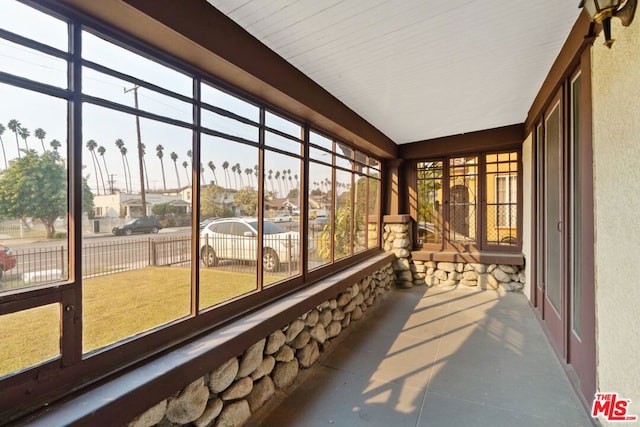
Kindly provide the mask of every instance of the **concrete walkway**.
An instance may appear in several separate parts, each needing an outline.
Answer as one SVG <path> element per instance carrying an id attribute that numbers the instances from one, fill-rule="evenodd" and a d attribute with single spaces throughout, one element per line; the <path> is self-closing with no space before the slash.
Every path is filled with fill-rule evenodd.
<path id="1" fill-rule="evenodd" d="M 308 370 L 290 396 L 273 399 L 277 405 L 259 414 L 251 426 L 348 426 L 379 426 L 390 427 L 413 426 L 589 426 L 593 423 L 580 403 L 542 331 L 525 297 L 520 294 L 499 294 L 494 291 L 418 287 L 406 290 L 393 290 L 368 313 L 366 318 L 352 324 L 312 369 Z"/>

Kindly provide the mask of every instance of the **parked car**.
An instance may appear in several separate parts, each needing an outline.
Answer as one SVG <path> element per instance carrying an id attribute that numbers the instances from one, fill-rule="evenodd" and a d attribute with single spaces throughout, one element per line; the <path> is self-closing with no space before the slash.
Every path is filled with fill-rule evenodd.
<path id="1" fill-rule="evenodd" d="M 117 226 L 112 229 L 112 233 L 115 235 L 130 235 L 136 233 L 158 233 L 162 226 L 157 218 L 153 217 L 148 217 L 144 218 L 139 218 L 133 219 L 121 226 Z"/>
<path id="2" fill-rule="evenodd" d="M 275 216 L 274 221 L 275 222 L 291 222 L 293 219 L 291 215 L 287 214 L 279 214 Z"/>
<path id="3" fill-rule="evenodd" d="M 12 251 L 9 247 L 0 244 L 0 279 L 1 279 L 5 271 L 9 270 L 15 267 L 17 263 L 16 258 L 13 256 Z"/>
<path id="4" fill-rule="evenodd" d="M 202 231 L 204 228 L 205 227 L 212 222 L 217 220 L 220 218 L 218 217 L 211 217 L 213 218 L 209 218 L 203 219 L 201 220 L 199 226 L 200 231 Z"/>
<path id="5" fill-rule="evenodd" d="M 317 231 L 321 231 L 324 229 L 325 225 L 329 223 L 330 219 L 328 217 L 324 216 L 320 216 L 315 218 L 310 221 L 310 228 L 313 230 Z"/>
<path id="6" fill-rule="evenodd" d="M 254 218 L 225 218 L 211 223 L 204 228 L 200 234 L 200 256 L 205 265 L 209 267 L 217 266 L 220 260 L 227 259 L 249 261 L 257 261 L 257 253 L 258 220 Z M 272 272 L 279 271 L 281 262 L 296 262 L 299 257 L 299 233 L 288 231 L 270 221 L 263 221 L 263 267 L 265 272 Z"/>

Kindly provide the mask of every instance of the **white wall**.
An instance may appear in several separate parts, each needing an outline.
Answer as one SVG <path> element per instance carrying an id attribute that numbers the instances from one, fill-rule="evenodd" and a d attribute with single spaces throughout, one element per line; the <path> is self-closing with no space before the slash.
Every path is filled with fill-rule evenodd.
<path id="1" fill-rule="evenodd" d="M 618 19 L 613 19 L 612 32 L 616 42 L 610 50 L 603 46 L 602 34 L 594 43 L 592 61 L 595 233 L 597 378 L 599 391 L 618 392 L 625 398 L 632 400 L 631 413 L 640 415 L 640 193 L 640 16 L 636 16 L 633 24 L 627 28 L 620 27 Z"/>
<path id="2" fill-rule="evenodd" d="M 527 297 L 531 300 L 531 290 L 533 285 L 532 280 L 532 273 L 533 267 L 532 263 L 533 257 L 531 233 L 532 225 L 532 204 L 531 202 L 532 192 L 533 140 L 532 134 L 529 134 L 522 145 L 522 158 L 523 194 L 522 215 L 523 219 L 522 236 L 522 251 L 524 255 L 526 264 L 525 271 L 526 282 L 523 291 Z"/>

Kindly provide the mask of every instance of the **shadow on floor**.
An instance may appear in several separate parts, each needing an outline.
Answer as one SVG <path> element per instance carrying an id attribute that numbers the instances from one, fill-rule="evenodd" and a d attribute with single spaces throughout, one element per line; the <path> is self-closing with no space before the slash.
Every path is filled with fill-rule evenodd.
<path id="1" fill-rule="evenodd" d="M 306 372 L 287 397 L 281 397 L 277 405 L 259 415 L 250 425 L 259 426 L 468 426 L 588 426 L 592 423 L 566 377 L 524 295 L 461 288 L 451 289 L 418 287 L 406 290 L 394 290 L 362 319 L 345 331 L 315 366 Z"/>

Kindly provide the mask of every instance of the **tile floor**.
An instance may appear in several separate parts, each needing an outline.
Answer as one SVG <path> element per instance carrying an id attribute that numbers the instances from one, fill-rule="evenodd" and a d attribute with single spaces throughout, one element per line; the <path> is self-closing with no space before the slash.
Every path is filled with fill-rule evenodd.
<path id="1" fill-rule="evenodd" d="M 393 290 L 360 320 L 349 327 L 312 369 L 306 371 L 289 396 L 280 395 L 251 422 L 251 426 L 300 427 L 329 426 L 546 426 L 591 426 L 592 422 L 567 379 L 525 297 L 520 294 L 502 294 L 492 291 L 416 287 L 408 290 Z"/>

